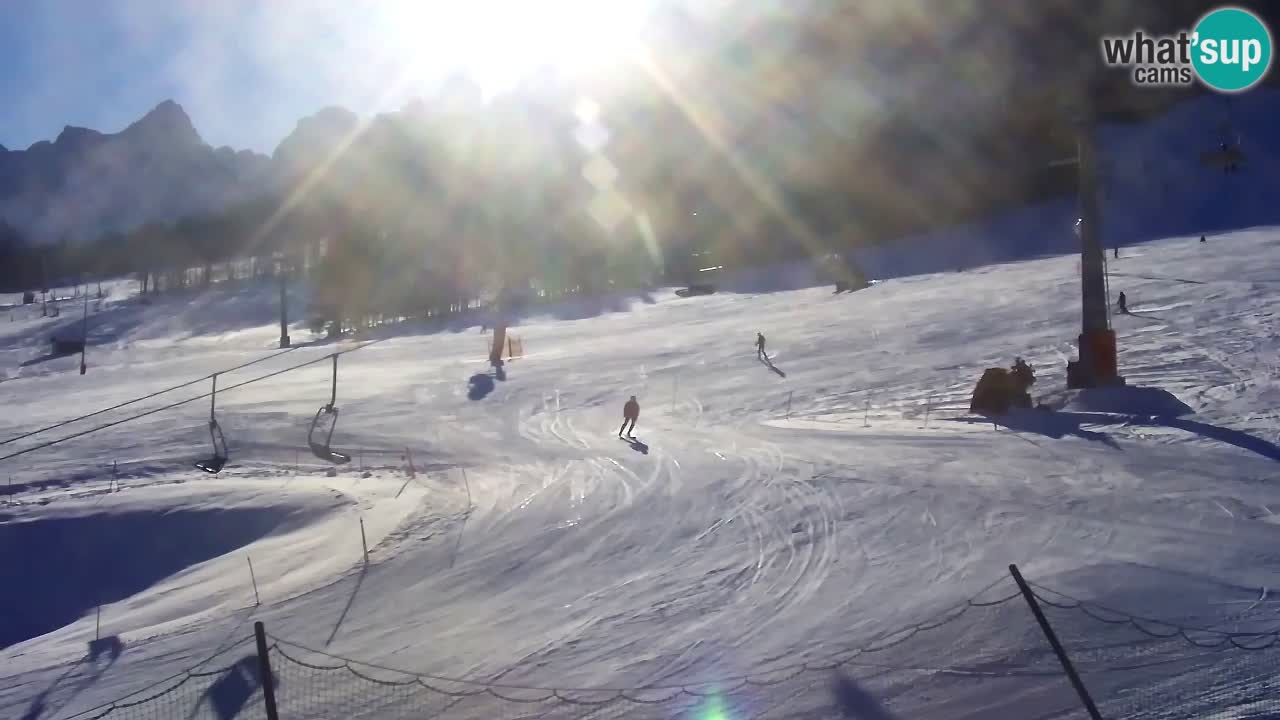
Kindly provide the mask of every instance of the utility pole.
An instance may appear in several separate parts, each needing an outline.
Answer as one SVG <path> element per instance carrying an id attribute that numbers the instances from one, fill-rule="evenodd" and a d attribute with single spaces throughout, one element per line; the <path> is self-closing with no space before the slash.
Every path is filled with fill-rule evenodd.
<path id="1" fill-rule="evenodd" d="M 43 251 L 40 256 L 40 268 L 42 304 L 42 317 L 48 317 L 48 312 L 47 299 L 49 292 L 46 263 L 45 256 Z"/>
<path id="2" fill-rule="evenodd" d="M 283 349 L 292 346 L 288 332 L 287 284 L 287 270 L 285 262 L 285 257 L 282 253 L 278 267 L 279 285 L 280 323 L 280 336 L 279 347 Z"/>
<path id="3" fill-rule="evenodd" d="M 1092 91 L 1084 101 L 1084 111 L 1077 126 L 1077 152 L 1081 230 L 1081 310 L 1082 330 L 1078 339 L 1079 360 L 1067 363 L 1068 388 L 1082 388 L 1124 384 L 1118 373 L 1115 331 L 1110 327 L 1105 264 L 1105 251 L 1102 235 L 1102 214 L 1099 200 L 1098 165 L 1098 151 L 1096 143 L 1096 110 Z"/>
<path id="4" fill-rule="evenodd" d="M 1079 359 L 1067 362 L 1067 386 L 1072 389 L 1098 387 L 1125 383 L 1118 373 L 1116 337 L 1110 325 L 1100 198 L 1098 149 L 1096 143 L 1097 110 L 1095 104 L 1095 83 L 1090 79 L 1076 111 L 1075 126 L 1077 157 L 1052 162 L 1050 166 L 1074 165 L 1077 169 L 1080 218 L 1077 225 L 1081 246 L 1081 332 L 1078 337 Z"/>
<path id="5" fill-rule="evenodd" d="M 81 354 L 79 371 L 80 375 L 85 375 L 87 371 L 87 367 L 85 358 L 85 354 L 87 347 L 87 323 L 89 300 L 89 294 L 86 286 L 86 291 L 83 298 L 84 304 L 83 306 Z"/>

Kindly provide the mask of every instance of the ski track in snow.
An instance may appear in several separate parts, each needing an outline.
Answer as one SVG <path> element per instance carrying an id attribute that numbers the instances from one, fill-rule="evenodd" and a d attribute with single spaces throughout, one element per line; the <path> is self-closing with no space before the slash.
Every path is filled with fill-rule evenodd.
<path id="1" fill-rule="evenodd" d="M 468 399 L 468 378 L 484 370 L 473 331 L 395 335 L 340 360 L 340 421 L 333 443 L 360 458 L 328 478 L 302 443 L 311 414 L 328 398 L 326 361 L 217 398 L 233 461 L 219 478 L 188 469 L 204 453 L 206 400 L 7 461 L 16 488 L 0 509 L 2 524 L 138 510 L 239 508 L 247 492 L 278 508 L 310 508 L 307 520 L 199 562 L 103 607 L 104 628 L 127 641 L 123 657 L 72 696 L 53 681 L 80 657 L 94 630 L 91 614 L 0 651 L 0 717 L 19 716 L 51 685 L 62 716 L 116 698 L 203 656 L 259 618 L 278 636 L 349 657 L 447 676 L 562 687 L 620 686 L 708 680 L 838 653 L 933 618 L 991 584 L 1018 562 L 1031 580 L 1138 614 L 1233 628 L 1276 616 L 1267 589 L 1280 584 L 1279 472 L 1267 449 L 1279 440 L 1275 307 L 1280 284 L 1243 281 L 1280 262 L 1275 231 L 1254 230 L 1216 238 L 1211 252 L 1186 238 L 1155 242 L 1111 266 L 1136 312 L 1115 317 L 1122 370 L 1132 386 L 1161 386 L 1192 407 L 1189 425 L 1066 410 L 1049 426 L 998 426 L 967 415 L 968 394 L 983 368 L 1022 356 L 1038 368 L 1035 394 L 1057 400 L 1078 317 L 1074 257 L 1059 257 L 884 282 L 836 299 L 825 289 L 679 299 L 667 295 L 627 312 L 569 321 L 533 316 L 515 326 L 528 351 L 482 399 Z M 229 317 L 219 341 L 173 338 L 164 299 L 144 308 L 114 288 L 101 316 L 126 328 L 94 351 L 89 375 L 79 378 L 72 360 L 49 360 L 6 376 L 0 439 L 271 353 L 272 325 L 240 327 Z M 967 614 L 869 658 L 899 667 L 1053 667 L 1023 608 L 1014 604 Z M 879 677 L 878 691 L 907 717 L 1058 716 L 1072 707 L 1058 677 L 1017 677 L 1015 691 L 986 690 L 944 673 L 899 670 Z M 1157 688 L 1175 674 L 1159 667 L 1106 676 L 1100 669 L 1166 653 L 1188 687 L 1213 675 L 1213 662 L 1187 659 L 1196 648 L 1119 632 L 1064 612 L 1058 617 L 1106 705 L 1123 689 Z M 30 317 L 0 327 L 0 357 L 38 356 L 50 319 Z M 334 351 L 321 343 L 219 378 L 229 385 Z M 628 394 L 640 396 L 643 455 L 615 437 Z M 822 678 L 768 698 L 760 712 L 779 712 L 824 687 Z M 205 391 L 199 384 L 92 420 L 107 422 Z M 1235 659 L 1233 686 L 1245 689 L 1265 653 Z M 247 609 L 246 555 L 253 557 L 264 605 Z M 754 358 L 755 330 L 765 331 L 779 376 Z M 361 571 L 359 520 L 364 519 L 373 563 Z M 0 447 L 6 453 L 47 439 L 39 436 Z M 405 477 L 408 448 L 419 475 Z M 112 461 L 122 490 L 112 493 Z"/>

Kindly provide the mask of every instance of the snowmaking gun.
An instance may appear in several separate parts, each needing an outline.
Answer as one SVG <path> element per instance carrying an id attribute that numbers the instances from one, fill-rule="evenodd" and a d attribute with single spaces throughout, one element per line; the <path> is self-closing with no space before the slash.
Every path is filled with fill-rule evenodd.
<path id="1" fill-rule="evenodd" d="M 1012 368 L 995 367 L 986 369 L 973 391 L 970 404 L 970 412 L 986 415 L 1004 415 L 1014 408 L 1030 408 L 1032 404 L 1029 389 L 1035 381 L 1034 370 L 1019 357 Z"/>

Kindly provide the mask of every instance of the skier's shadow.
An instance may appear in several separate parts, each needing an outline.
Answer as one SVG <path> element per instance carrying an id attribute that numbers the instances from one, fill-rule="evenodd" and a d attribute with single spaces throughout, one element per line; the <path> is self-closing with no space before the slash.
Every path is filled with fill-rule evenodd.
<path id="1" fill-rule="evenodd" d="M 1139 311 L 1129 310 L 1121 313 L 1132 316 L 1144 319 L 1152 320 L 1160 322 L 1170 322 L 1167 318 L 1161 316 Z"/>
<path id="2" fill-rule="evenodd" d="M 638 439 L 632 438 L 625 438 L 626 441 L 632 449 L 644 455 L 648 455 L 649 451 L 649 446 Z"/>
<path id="3" fill-rule="evenodd" d="M 766 354 L 762 354 L 759 359 L 767 367 L 773 372 L 783 378 L 787 377 L 785 372 L 775 366 L 770 357 Z"/>

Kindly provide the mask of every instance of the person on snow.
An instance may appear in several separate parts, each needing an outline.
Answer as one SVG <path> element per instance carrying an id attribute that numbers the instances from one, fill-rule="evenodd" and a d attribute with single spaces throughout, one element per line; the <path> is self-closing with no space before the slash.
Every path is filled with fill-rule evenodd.
<path id="1" fill-rule="evenodd" d="M 757 351 L 757 359 L 767 360 L 767 355 L 765 351 L 766 340 L 762 333 L 758 332 L 756 341 Z"/>
<path id="2" fill-rule="evenodd" d="M 640 409 L 636 396 L 632 395 L 628 401 L 624 404 L 623 412 L 624 420 L 618 434 L 620 438 L 624 437 L 631 438 L 637 421 Z"/>
<path id="3" fill-rule="evenodd" d="M 1020 357 L 1017 357 L 1011 371 L 1012 375 L 1024 389 L 1030 387 L 1035 381 L 1034 369 Z"/>
<path id="4" fill-rule="evenodd" d="M 1013 407 L 1029 408 L 1032 404 L 1028 389 L 1035 383 L 1035 376 L 1033 368 L 1020 357 L 1017 357 L 1013 366 L 1010 371 L 1010 378 L 1013 386 L 1009 404 Z"/>
<path id="5" fill-rule="evenodd" d="M 1121 291 L 1118 296 L 1118 308 L 1120 313 L 1124 314 L 1128 314 L 1127 301 L 1125 293 Z"/>

